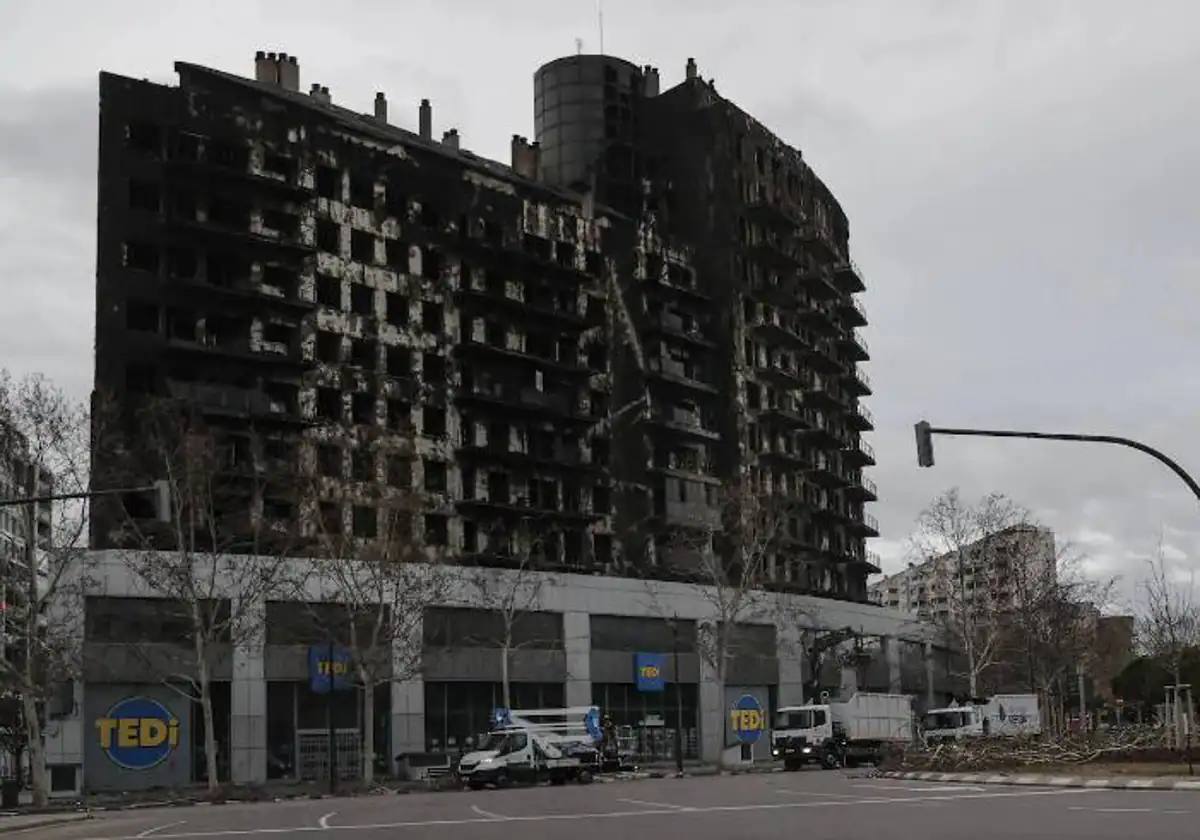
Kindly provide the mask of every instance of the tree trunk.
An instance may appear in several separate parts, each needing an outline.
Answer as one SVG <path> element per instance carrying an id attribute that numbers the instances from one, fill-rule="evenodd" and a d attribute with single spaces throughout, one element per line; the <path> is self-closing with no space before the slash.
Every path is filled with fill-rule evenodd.
<path id="1" fill-rule="evenodd" d="M 25 513 L 25 581 L 24 652 L 22 698 L 23 713 L 29 752 L 33 803 L 35 807 L 46 807 L 49 796 L 45 751 L 37 705 L 38 689 L 42 687 L 36 670 L 47 665 L 41 659 L 38 643 L 41 637 L 38 580 L 36 510 L 34 505 L 27 503 Z M 29 492 L 36 492 L 37 485 L 35 472 L 32 465 L 29 469 Z"/>
<path id="2" fill-rule="evenodd" d="M 197 659 L 197 670 L 205 736 L 204 740 L 207 780 L 207 788 L 210 793 L 216 793 L 220 786 L 218 774 L 217 753 L 217 744 L 211 694 L 211 680 L 206 655 L 206 646 L 202 636 L 197 632 L 194 645 Z M 193 610 L 199 610 L 197 605 Z"/>
<path id="3" fill-rule="evenodd" d="M 363 714 L 362 775 L 362 782 L 368 786 L 374 783 L 374 705 L 375 683 L 367 678 L 365 671 L 360 671 L 360 681 L 363 686 L 362 710 Z"/>
<path id="4" fill-rule="evenodd" d="M 510 676 L 509 678 L 510 664 L 510 652 L 511 648 L 510 644 L 506 642 L 501 651 L 501 656 L 502 698 L 505 710 L 511 710 L 511 705 Z"/>
<path id="5" fill-rule="evenodd" d="M 31 691 L 22 690 L 22 702 L 30 761 L 32 795 L 34 807 L 44 807 L 48 804 L 49 794 L 45 756 L 45 749 L 42 739 L 42 734 L 35 696 Z"/>

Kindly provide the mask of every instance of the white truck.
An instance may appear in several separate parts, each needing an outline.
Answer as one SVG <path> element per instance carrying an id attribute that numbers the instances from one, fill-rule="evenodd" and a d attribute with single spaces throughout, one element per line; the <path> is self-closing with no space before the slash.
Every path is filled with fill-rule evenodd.
<path id="1" fill-rule="evenodd" d="M 796 770 L 808 763 L 819 762 L 826 770 L 863 761 L 878 762 L 884 748 L 890 745 L 902 745 L 911 742 L 913 733 L 912 699 L 906 695 L 856 692 L 848 700 L 779 708 L 777 712 L 772 738 L 772 757 L 783 761 L 787 770 Z"/>
<path id="2" fill-rule="evenodd" d="M 597 746 L 601 737 L 598 708 L 593 706 L 558 709 L 523 710 L 497 710 L 494 728 L 479 748 L 462 756 L 455 771 L 462 783 L 473 789 L 480 789 L 489 784 L 502 788 L 518 782 L 563 784 L 570 780 L 589 783 L 600 764 L 600 754 Z"/>
<path id="3" fill-rule="evenodd" d="M 922 724 L 925 740 L 931 742 L 981 737 L 1035 735 L 1041 732 L 1039 707 L 1036 695 L 1028 694 L 1007 694 L 994 696 L 985 702 L 964 704 L 929 710 L 925 713 Z"/>

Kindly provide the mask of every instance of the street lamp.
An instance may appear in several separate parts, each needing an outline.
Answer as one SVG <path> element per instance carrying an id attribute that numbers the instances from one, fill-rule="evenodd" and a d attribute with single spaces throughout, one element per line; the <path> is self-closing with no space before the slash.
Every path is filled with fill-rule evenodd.
<path id="1" fill-rule="evenodd" d="M 682 739 L 683 719 L 682 686 L 679 663 L 678 618 L 677 612 L 669 622 L 672 633 L 672 648 L 674 679 L 676 694 L 676 722 L 674 740 L 674 747 L 677 773 L 682 777 L 683 774 Z"/>

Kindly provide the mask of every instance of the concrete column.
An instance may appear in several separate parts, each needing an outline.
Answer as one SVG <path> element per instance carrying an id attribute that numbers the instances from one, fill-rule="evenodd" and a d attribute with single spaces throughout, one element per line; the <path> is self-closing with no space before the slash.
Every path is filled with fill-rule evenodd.
<path id="1" fill-rule="evenodd" d="M 885 636 L 883 640 L 885 659 L 887 664 L 889 693 L 896 694 L 902 693 L 901 639 L 891 636 Z"/>
<path id="2" fill-rule="evenodd" d="M 777 682 L 778 688 L 777 701 L 780 706 L 802 705 L 805 701 L 804 692 L 803 654 L 802 634 L 799 629 L 793 625 L 777 626 L 778 677 Z"/>
<path id="3" fill-rule="evenodd" d="M 391 683 L 391 723 L 390 738 L 391 754 L 388 759 L 394 766 L 397 755 L 425 751 L 425 734 L 424 681 L 420 676 L 401 681 Z"/>
<path id="4" fill-rule="evenodd" d="M 591 705 L 593 701 L 590 668 L 590 618 L 587 612 L 565 612 L 563 616 L 563 627 L 566 673 L 565 696 L 566 705 L 570 707 Z"/>
<path id="5" fill-rule="evenodd" d="M 700 749 L 701 759 L 706 763 L 717 764 L 724 749 L 725 717 L 724 689 L 718 683 L 716 670 L 706 657 L 700 656 L 699 709 Z"/>
<path id="6" fill-rule="evenodd" d="M 231 775 L 233 783 L 246 784 L 264 783 L 267 777 L 267 689 L 264 669 L 265 601 L 258 601 L 254 605 L 245 605 L 247 626 L 251 627 L 232 649 L 231 712 L 230 723 Z"/>
<path id="7" fill-rule="evenodd" d="M 423 644 L 423 622 L 415 622 L 414 626 L 409 627 L 410 635 L 406 638 L 398 636 L 393 640 L 393 675 L 397 677 L 391 684 L 390 747 L 389 764 L 395 772 L 399 771 L 396 760 L 397 755 L 426 751 L 425 732 L 424 680 L 420 673 L 420 662 L 414 663 L 412 653 Z"/>
<path id="8" fill-rule="evenodd" d="M 933 646 L 931 642 L 926 642 L 924 648 L 924 656 L 927 708 L 935 708 L 935 691 L 934 680 L 935 674 Z"/>

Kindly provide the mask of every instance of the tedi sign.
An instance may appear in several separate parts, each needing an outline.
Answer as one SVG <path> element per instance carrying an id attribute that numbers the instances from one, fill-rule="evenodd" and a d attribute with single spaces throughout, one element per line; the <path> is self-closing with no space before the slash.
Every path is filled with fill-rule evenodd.
<path id="1" fill-rule="evenodd" d="M 179 721 L 163 703 L 146 697 L 138 696 L 120 700 L 111 707 L 105 716 L 95 721 L 100 748 L 113 763 L 127 770 L 148 770 L 162 763 L 179 744 Z"/>

